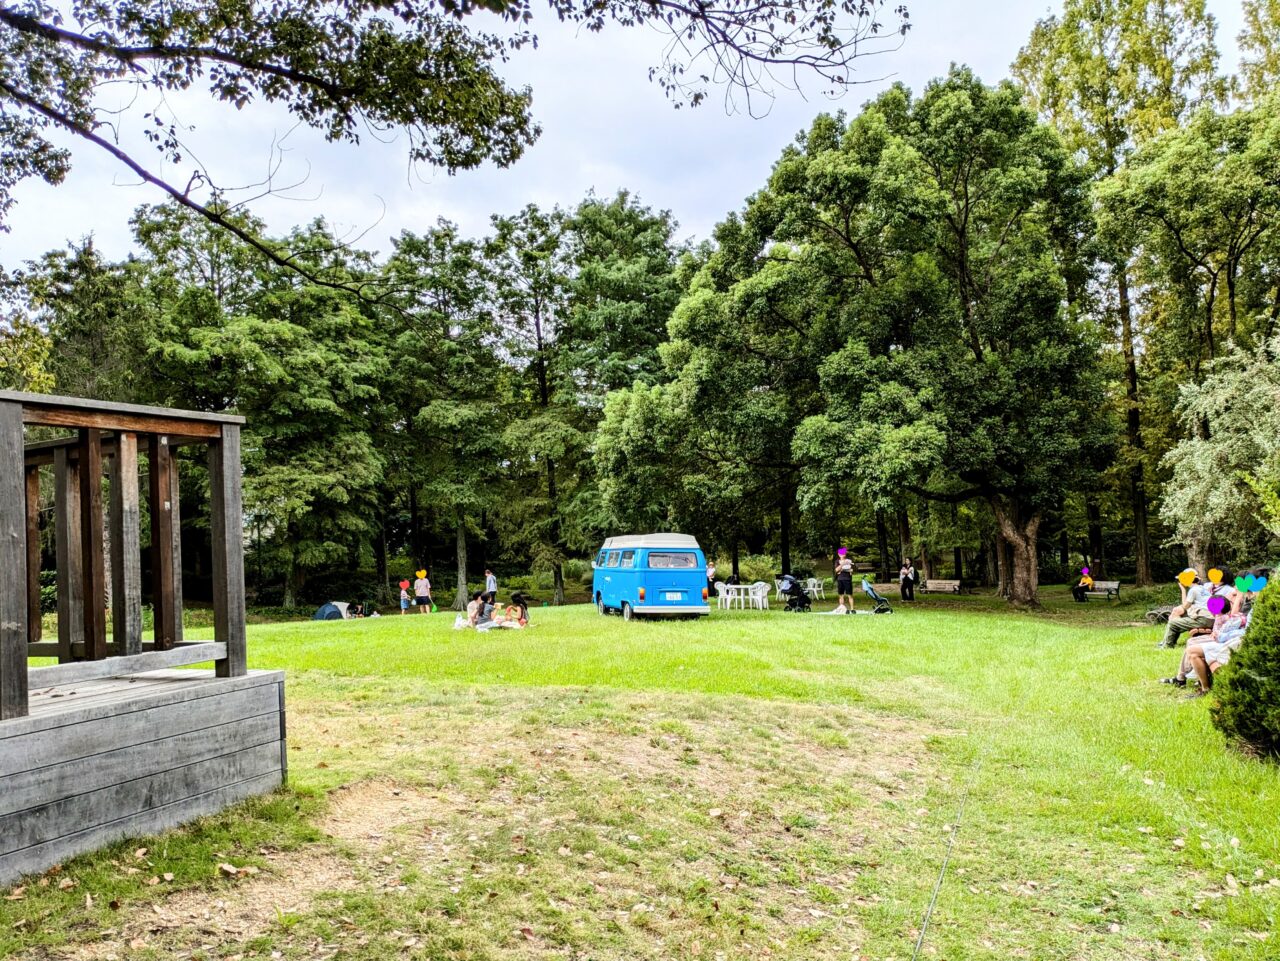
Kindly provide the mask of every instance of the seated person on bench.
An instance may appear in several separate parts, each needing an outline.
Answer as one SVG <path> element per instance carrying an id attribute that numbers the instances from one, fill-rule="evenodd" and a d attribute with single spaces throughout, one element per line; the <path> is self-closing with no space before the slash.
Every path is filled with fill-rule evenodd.
<path id="1" fill-rule="evenodd" d="M 1072 593 L 1073 597 L 1076 602 L 1088 602 L 1087 593 L 1093 589 L 1094 585 L 1094 580 L 1087 572 L 1087 568 L 1082 571 L 1082 575 L 1077 585 L 1072 588 Z"/>

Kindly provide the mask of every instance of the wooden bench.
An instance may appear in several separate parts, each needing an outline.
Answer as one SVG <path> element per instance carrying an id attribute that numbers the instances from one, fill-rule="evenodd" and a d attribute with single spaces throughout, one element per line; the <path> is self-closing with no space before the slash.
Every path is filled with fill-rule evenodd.
<path id="1" fill-rule="evenodd" d="M 917 589 L 922 593 L 944 593 L 961 594 L 961 580 L 947 580 L 932 578 L 924 582 Z"/>
<path id="2" fill-rule="evenodd" d="M 1099 580 L 1094 582 L 1093 589 L 1088 591 L 1084 592 L 1086 597 L 1114 598 L 1118 600 L 1120 584 L 1120 581 L 1105 581 Z"/>

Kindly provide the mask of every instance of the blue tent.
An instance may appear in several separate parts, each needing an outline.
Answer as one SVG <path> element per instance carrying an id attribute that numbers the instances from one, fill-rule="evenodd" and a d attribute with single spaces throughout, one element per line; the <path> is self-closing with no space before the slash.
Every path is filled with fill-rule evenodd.
<path id="1" fill-rule="evenodd" d="M 344 618 L 343 613 L 336 603 L 332 602 L 328 602 L 319 607 L 313 615 L 312 620 L 339 620 Z"/>

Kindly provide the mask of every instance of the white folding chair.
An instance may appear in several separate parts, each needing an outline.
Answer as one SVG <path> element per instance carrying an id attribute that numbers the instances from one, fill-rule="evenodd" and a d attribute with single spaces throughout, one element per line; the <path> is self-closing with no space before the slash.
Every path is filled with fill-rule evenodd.
<path id="1" fill-rule="evenodd" d="M 717 607 L 723 609 L 727 609 L 730 603 L 730 599 L 726 590 L 726 583 L 722 581 L 716 581 L 714 584 L 716 592 Z"/>
<path id="2" fill-rule="evenodd" d="M 761 581 L 752 585 L 750 592 L 750 599 L 753 608 L 757 608 L 763 610 L 767 610 L 769 605 L 769 588 L 766 582 Z"/>
<path id="3" fill-rule="evenodd" d="M 774 579 L 775 597 L 779 601 L 783 600 L 784 594 L 783 596 L 782 579 Z"/>
<path id="4" fill-rule="evenodd" d="M 814 577 L 810 577 L 805 582 L 805 591 L 811 599 L 817 599 L 823 595 L 822 585 L 818 578 Z"/>

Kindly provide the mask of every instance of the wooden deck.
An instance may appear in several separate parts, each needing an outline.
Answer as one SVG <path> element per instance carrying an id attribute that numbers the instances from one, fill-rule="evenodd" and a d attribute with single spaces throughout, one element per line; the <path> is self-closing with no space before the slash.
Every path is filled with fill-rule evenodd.
<path id="1" fill-rule="evenodd" d="M 33 682 L 27 716 L 0 721 L 0 884 L 9 884 L 22 875 L 43 870 L 70 857 L 125 837 L 149 834 L 176 826 L 282 784 L 286 770 L 284 675 L 280 672 L 251 672 L 235 677 L 217 677 L 214 670 L 164 670 L 41 687 Z"/>

